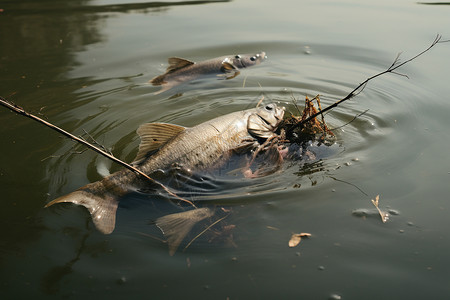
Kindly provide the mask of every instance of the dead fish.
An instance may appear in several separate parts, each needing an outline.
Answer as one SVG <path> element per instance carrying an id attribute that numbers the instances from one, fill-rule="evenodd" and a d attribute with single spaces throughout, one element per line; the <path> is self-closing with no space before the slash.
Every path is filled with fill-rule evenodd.
<path id="1" fill-rule="evenodd" d="M 196 63 L 186 59 L 176 57 L 172 57 L 167 60 L 169 65 L 165 73 L 156 77 L 149 81 L 151 83 L 155 86 L 162 85 L 162 89 L 154 94 L 158 94 L 170 89 L 177 85 L 197 78 L 203 75 L 214 74 L 220 74 L 225 73 L 227 80 L 235 77 L 240 73 L 240 69 L 259 64 L 267 57 L 264 51 L 256 54 L 250 54 L 238 55 L 224 56 Z"/>
<path id="2" fill-rule="evenodd" d="M 231 113 L 211 120 L 190 128 L 164 123 L 149 123 L 141 125 L 137 131 L 141 139 L 138 153 L 134 162 L 134 166 L 149 175 L 157 171 L 170 169 L 174 164 L 190 171 L 203 170 L 219 166 L 231 155 L 233 149 L 244 147 L 256 147 L 265 139 L 273 137 L 278 126 L 284 115 L 284 107 L 279 107 L 275 104 L 269 104 L 262 107 Z M 110 175 L 99 181 L 88 184 L 73 192 L 49 202 L 45 207 L 48 207 L 57 203 L 69 202 L 86 207 L 90 213 L 94 224 L 99 231 L 105 234 L 111 233 L 115 227 L 116 212 L 120 198 L 131 191 L 148 186 L 149 183 L 130 170 L 125 169 Z M 189 213 L 181 216 L 192 224 L 209 216 L 211 211 L 198 209 L 193 213 Z M 180 218 L 169 218 L 169 223 L 173 226 L 180 223 Z M 188 227 L 185 223 L 181 222 L 182 226 Z M 163 219 L 162 225 L 167 220 Z"/>

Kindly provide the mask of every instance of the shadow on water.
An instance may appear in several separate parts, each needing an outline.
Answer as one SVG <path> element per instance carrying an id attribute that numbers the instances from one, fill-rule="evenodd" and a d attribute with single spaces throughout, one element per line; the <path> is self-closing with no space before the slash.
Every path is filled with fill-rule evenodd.
<path id="1" fill-rule="evenodd" d="M 89 233 L 85 233 L 80 239 L 79 243 L 79 247 L 76 251 L 75 256 L 62 266 L 56 266 L 49 269 L 43 276 L 41 280 L 41 285 L 42 289 L 45 294 L 55 294 L 59 292 L 59 285 L 61 281 L 66 276 L 73 272 L 73 266 L 80 258 L 82 254 L 86 249 L 86 241 L 89 237 Z"/>
<path id="2" fill-rule="evenodd" d="M 450 5 L 450 2 L 417 2 L 417 4 L 426 5 L 433 5 L 431 6 L 435 5 L 437 6 L 444 5 Z"/>
<path id="3" fill-rule="evenodd" d="M 2 5 L 3 12 L 7 15 L 12 11 L 15 13 L 26 14 L 45 14 L 66 13 L 70 9 L 70 14 L 77 13 L 98 13 L 117 12 L 126 13 L 132 11 L 136 11 L 145 13 L 149 11 L 158 11 L 175 6 L 179 6 L 202 5 L 206 4 L 231 2 L 231 0 L 187 1 L 175 1 L 171 2 L 157 1 L 153 1 L 129 3 L 115 3 L 115 1 L 110 1 L 113 3 L 96 5 L 95 0 L 83 0 L 66 2 L 45 0 L 43 1 L 23 1 L 19 4 L 15 4 L 9 5 L 9 3 Z"/>

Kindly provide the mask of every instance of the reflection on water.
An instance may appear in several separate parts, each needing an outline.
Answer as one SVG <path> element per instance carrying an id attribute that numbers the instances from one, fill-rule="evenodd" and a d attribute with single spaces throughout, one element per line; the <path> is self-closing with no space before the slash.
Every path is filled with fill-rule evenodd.
<path id="1" fill-rule="evenodd" d="M 180 246 L 175 256 L 170 258 L 160 230 L 152 222 L 161 216 L 186 209 L 163 194 L 142 192 L 129 194 L 119 209 L 117 230 L 107 237 L 96 231 L 85 208 L 69 205 L 43 210 L 44 203 L 100 178 L 99 165 L 111 172 L 121 169 L 101 157 L 8 112 L 0 113 L 2 144 L 0 176 L 2 192 L 0 255 L 2 290 L 8 296 L 116 297 L 126 294 L 132 297 L 178 298 L 188 295 L 206 299 L 303 298 L 326 299 L 334 294 L 344 299 L 379 298 L 381 285 L 384 293 L 398 299 L 448 295 L 446 257 L 449 247 L 443 228 L 447 228 L 448 161 L 447 104 L 447 48 L 441 47 L 404 69 L 411 79 L 390 75 L 371 82 L 359 96 L 325 116 L 330 127 L 335 129 L 336 143 L 330 146 L 309 143 L 297 149 L 279 172 L 250 180 L 231 168 L 228 173 L 179 178 L 173 183 L 187 189 L 186 196 L 216 210 L 213 218 L 200 222 Z M 398 51 L 426 47 L 436 32 L 448 27 L 448 16 L 438 6 L 384 1 L 373 3 L 328 3 L 291 1 L 261 4 L 254 1 L 205 2 L 81 1 L 25 1 L 0 3 L 0 34 L 4 42 L 0 48 L 1 94 L 79 136 L 86 132 L 128 163 L 135 157 L 139 141 L 135 129 L 145 122 L 169 122 L 189 127 L 223 114 L 255 106 L 258 101 L 281 103 L 295 113 L 293 100 L 320 94 L 323 107 L 340 99 L 366 78 L 387 68 Z M 147 84 L 148 80 L 164 71 L 167 56 L 188 57 L 198 61 L 231 53 L 246 53 L 256 51 L 267 51 L 268 61 L 232 80 L 195 81 L 170 100 L 170 95 L 152 95 L 158 89 Z M 293 249 L 286 247 L 290 235 L 299 232 L 312 232 L 312 238 Z M 394 216 L 383 225 L 369 200 L 380 194 L 380 208 Z M 381 24 L 377 15 L 386 16 Z"/>

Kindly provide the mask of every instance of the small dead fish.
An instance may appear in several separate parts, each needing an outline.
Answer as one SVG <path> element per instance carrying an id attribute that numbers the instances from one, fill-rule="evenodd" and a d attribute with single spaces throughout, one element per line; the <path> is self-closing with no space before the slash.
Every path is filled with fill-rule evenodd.
<path id="1" fill-rule="evenodd" d="M 211 120 L 190 128 L 164 123 L 149 123 L 141 125 L 137 131 L 141 139 L 138 153 L 133 164 L 146 174 L 150 175 L 159 170 L 167 170 L 175 164 L 186 170 L 197 171 L 219 166 L 230 156 L 233 150 L 244 147 L 257 148 L 263 140 L 275 136 L 274 132 L 284 116 L 284 107 L 279 107 L 275 104 L 269 104 L 262 107 L 231 113 Z M 71 193 L 49 202 L 45 207 L 64 202 L 69 202 L 86 207 L 90 213 L 94 224 L 99 231 L 105 234 L 111 233 L 115 227 L 116 212 L 120 197 L 131 191 L 148 186 L 148 182 L 144 180 L 132 171 L 125 169 L 110 175 L 99 181 L 88 184 Z M 203 209 L 198 209 L 193 212 L 178 215 L 179 218 L 169 217 L 159 222 L 160 228 L 164 227 L 164 231 L 170 232 L 172 227 L 179 224 L 186 228 L 211 215 L 210 211 Z M 164 224 L 171 224 L 168 229 Z M 184 220 L 180 223 L 180 218 Z"/>
<path id="2" fill-rule="evenodd" d="M 264 51 L 256 54 L 235 55 L 219 57 L 196 63 L 186 59 L 175 57 L 168 58 L 169 65 L 165 73 L 156 77 L 149 81 L 152 85 L 157 86 L 162 85 L 162 89 L 154 94 L 158 94 L 168 90 L 184 82 L 193 80 L 203 75 L 216 74 L 220 75 L 220 74 L 225 73 L 227 80 L 235 77 L 240 73 L 240 69 L 259 64 L 267 57 Z"/>

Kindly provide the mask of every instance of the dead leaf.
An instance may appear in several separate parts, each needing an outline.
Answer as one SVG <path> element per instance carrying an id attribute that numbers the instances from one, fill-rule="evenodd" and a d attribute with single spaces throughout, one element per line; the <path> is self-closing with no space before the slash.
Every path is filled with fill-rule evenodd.
<path id="1" fill-rule="evenodd" d="M 267 229 L 275 230 L 279 230 L 279 228 L 271 226 L 266 226 Z"/>
<path id="2" fill-rule="evenodd" d="M 378 211 L 380 215 L 382 222 L 385 223 L 389 220 L 389 213 L 384 211 L 380 210 L 379 205 L 379 196 L 378 194 L 375 198 L 375 200 L 371 200 L 374 205 Z"/>
<path id="3" fill-rule="evenodd" d="M 297 246 L 300 242 L 302 237 L 311 237 L 311 234 L 309 233 L 302 233 L 298 234 L 292 234 L 292 235 L 289 241 L 289 247 L 293 247 Z"/>

